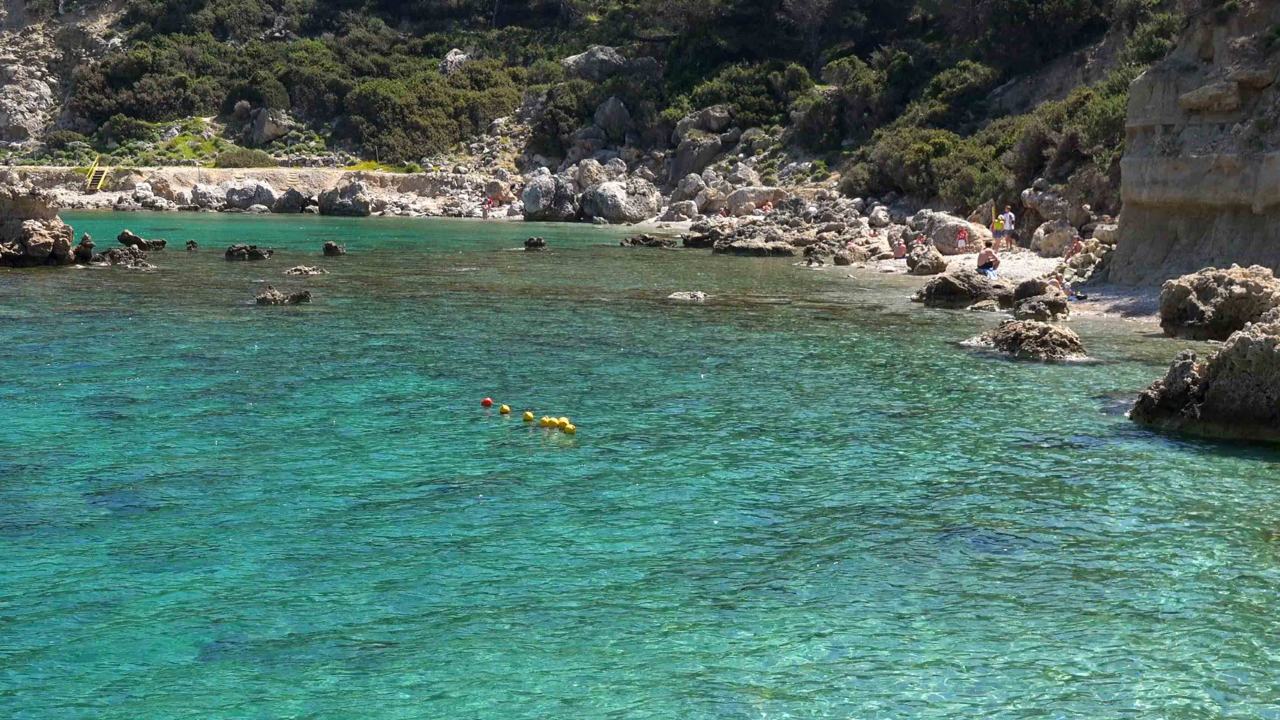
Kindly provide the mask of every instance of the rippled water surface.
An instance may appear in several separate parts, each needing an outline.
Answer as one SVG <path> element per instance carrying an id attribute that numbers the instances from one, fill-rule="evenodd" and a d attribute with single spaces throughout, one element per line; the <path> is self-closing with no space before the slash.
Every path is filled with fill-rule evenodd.
<path id="1" fill-rule="evenodd" d="M 956 346 L 994 318 L 910 305 L 907 281 L 802 270 L 786 262 L 616 248 L 617 234 L 586 228 L 418 221 L 79 214 L 68 219 L 107 246 L 121 227 L 203 247 L 156 254 L 160 272 L 66 269 L 0 273 L 0 716 L 11 718 L 1208 718 L 1280 718 L 1280 454 L 1261 449 L 1163 438 L 1130 426 L 1123 406 L 1179 349 L 1140 325 L 1095 321 L 1076 326 L 1101 363 L 1055 367 L 1003 361 Z M 581 429 L 573 439 L 480 410 L 486 394 L 519 410 L 571 416 Z M 263 282 L 314 290 L 312 307 L 257 308 L 251 298 Z M 225 263 L 220 250 L 234 240 L 279 248 L 268 263 Z M 716 296 L 704 307 L 665 304 L 670 291 L 700 289 Z M 533 229 L 552 243 L 548 254 L 508 252 Z M 280 271 L 297 263 L 321 263 L 331 275 L 294 281 Z M 347 258 L 318 257 L 325 239 L 347 242 Z"/>

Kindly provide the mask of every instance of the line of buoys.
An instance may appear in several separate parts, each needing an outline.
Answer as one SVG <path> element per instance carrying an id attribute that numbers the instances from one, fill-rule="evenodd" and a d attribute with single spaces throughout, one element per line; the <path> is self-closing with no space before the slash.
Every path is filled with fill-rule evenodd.
<path id="1" fill-rule="evenodd" d="M 569 435 L 576 435 L 577 427 L 566 417 L 543 416 L 538 420 L 540 427 L 561 431 Z M 535 414 L 531 411 L 527 410 L 522 412 L 522 420 L 526 423 L 531 423 L 535 421 Z M 486 397 L 481 400 L 481 406 L 486 409 L 494 408 L 495 402 L 491 397 Z M 499 406 L 499 414 L 506 416 L 511 414 L 512 410 L 509 405 L 503 404 Z"/>

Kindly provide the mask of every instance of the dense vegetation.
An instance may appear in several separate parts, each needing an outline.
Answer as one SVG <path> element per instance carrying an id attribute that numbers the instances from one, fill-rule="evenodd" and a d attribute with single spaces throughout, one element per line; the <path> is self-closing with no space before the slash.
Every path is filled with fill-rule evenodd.
<path id="1" fill-rule="evenodd" d="M 844 187 L 851 193 L 895 191 L 965 207 L 1008 194 L 1043 173 L 1103 191 L 1114 185 L 1128 83 L 1145 65 L 1163 56 L 1182 23 L 1167 0 L 524 0 L 128 0 L 122 25 L 123 49 L 76 71 L 69 104 L 85 138 L 62 132 L 50 146 L 114 148 L 154 138 L 155 124 L 232 113 L 237 104 L 287 110 L 306 126 L 278 143 L 345 148 L 371 159 L 402 164 L 444 151 L 519 108 L 527 91 L 546 94 L 533 139 L 534 149 L 555 156 L 608 95 L 622 97 L 643 130 L 639 142 L 660 147 L 684 113 L 714 103 L 730 104 L 740 126 L 784 127 L 787 147 L 845 169 Z M 1109 31 L 1129 39 L 1110 78 L 1020 116 L 1004 117 L 985 102 L 995 88 L 1101 38 Z M 566 79 L 558 60 L 593 43 L 621 46 L 630 57 L 653 56 L 663 69 L 661 76 L 596 83 Z M 204 141 L 201 158 L 226 152 L 222 139 L 190 137 L 168 145 L 162 160 Z M 439 61 L 455 46 L 477 58 L 454 73 L 442 74 Z"/>

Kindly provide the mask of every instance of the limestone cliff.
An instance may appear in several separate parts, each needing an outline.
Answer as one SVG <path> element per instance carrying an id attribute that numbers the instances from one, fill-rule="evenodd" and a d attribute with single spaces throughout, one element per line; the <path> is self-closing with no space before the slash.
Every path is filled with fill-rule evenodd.
<path id="1" fill-rule="evenodd" d="M 1246 0 L 1229 4 L 1204 0 L 1190 14 L 1191 18 L 1173 53 L 1134 81 L 1129 100 L 1126 133 L 1127 145 L 1122 164 L 1122 212 L 1119 243 L 1110 267 L 1110 281 L 1126 284 L 1152 284 L 1206 267 L 1259 264 L 1280 270 L 1280 87 L 1275 83 L 1280 64 L 1280 1 Z"/>

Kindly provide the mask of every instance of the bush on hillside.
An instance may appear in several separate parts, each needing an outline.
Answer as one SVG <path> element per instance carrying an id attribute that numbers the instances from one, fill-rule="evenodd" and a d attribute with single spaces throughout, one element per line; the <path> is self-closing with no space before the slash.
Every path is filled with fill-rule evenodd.
<path id="1" fill-rule="evenodd" d="M 236 147 L 222 152 L 217 155 L 213 165 L 218 168 L 255 168 L 274 167 L 278 164 L 272 156 L 261 150 Z"/>

